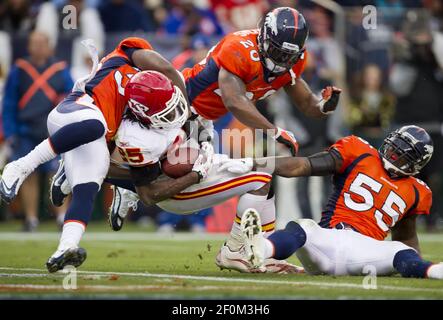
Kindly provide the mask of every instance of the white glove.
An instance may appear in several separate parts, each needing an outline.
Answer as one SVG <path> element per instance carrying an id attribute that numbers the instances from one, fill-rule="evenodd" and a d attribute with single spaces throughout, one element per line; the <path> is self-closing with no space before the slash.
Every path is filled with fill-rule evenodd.
<path id="1" fill-rule="evenodd" d="M 224 159 L 220 162 L 220 166 L 217 170 L 217 172 L 226 171 L 237 174 L 245 174 L 251 171 L 253 167 L 253 158 L 233 159 L 227 158 L 229 159 Z"/>
<path id="2" fill-rule="evenodd" d="M 193 166 L 192 171 L 197 172 L 199 176 L 199 182 L 203 179 L 207 178 L 208 174 L 212 167 L 213 163 L 214 154 L 214 150 L 212 144 L 207 142 L 203 142 L 200 151 L 200 153 L 195 162 Z"/>

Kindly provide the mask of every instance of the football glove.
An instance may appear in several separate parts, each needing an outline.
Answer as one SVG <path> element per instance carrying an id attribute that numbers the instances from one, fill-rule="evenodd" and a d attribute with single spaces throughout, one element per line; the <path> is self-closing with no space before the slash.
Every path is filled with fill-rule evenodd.
<path id="1" fill-rule="evenodd" d="M 328 86 L 321 91 L 322 96 L 322 100 L 320 101 L 318 105 L 322 113 L 327 114 L 329 114 L 336 110 L 339 100 L 340 94 L 342 90 L 336 87 L 332 86 Z"/>
<path id="2" fill-rule="evenodd" d="M 200 153 L 195 162 L 193 166 L 192 171 L 196 172 L 199 176 L 199 182 L 204 179 L 208 176 L 213 164 L 214 152 L 214 150 L 212 144 L 208 142 L 203 142 L 200 151 Z"/>
<path id="3" fill-rule="evenodd" d="M 236 174 L 243 174 L 247 173 L 251 171 L 253 167 L 253 162 L 252 158 L 234 159 L 226 158 L 228 159 L 225 159 L 221 160 L 219 168 L 218 167 L 217 172 L 227 171 Z"/>
<path id="4" fill-rule="evenodd" d="M 299 147 L 298 143 L 292 132 L 285 130 L 281 128 L 277 128 L 277 133 L 274 137 L 274 139 L 278 142 L 283 144 L 290 149 L 291 154 L 294 156 L 297 154 Z"/>

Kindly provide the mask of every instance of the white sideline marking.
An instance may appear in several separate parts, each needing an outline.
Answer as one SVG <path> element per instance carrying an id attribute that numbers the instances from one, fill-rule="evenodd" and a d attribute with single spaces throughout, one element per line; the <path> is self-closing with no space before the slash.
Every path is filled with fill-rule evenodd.
<path id="1" fill-rule="evenodd" d="M 203 281 L 224 282 L 229 282 L 261 284 L 289 285 L 294 286 L 310 286 L 339 288 L 359 289 L 363 289 L 362 284 L 336 282 L 332 283 L 324 283 L 313 281 L 298 281 L 278 280 L 258 279 L 254 279 L 227 277 L 201 276 L 164 274 L 139 273 L 119 272 L 91 271 L 84 271 L 78 270 L 77 272 L 81 274 L 106 275 L 115 275 L 133 277 L 160 278 L 169 279 L 177 279 Z M 378 285 L 378 289 L 384 290 L 403 291 L 431 292 L 436 293 L 443 293 L 443 288 L 424 288 L 382 285 Z M 0 267 L 0 270 L 25 271 L 46 272 L 44 273 L 32 274 L 34 278 L 39 275 L 42 277 L 48 277 L 49 275 L 46 270 L 33 268 L 22 268 Z M 60 272 L 53 275 L 62 275 L 62 273 Z M 440 281 L 438 280 L 429 280 L 432 281 Z"/>
<path id="2" fill-rule="evenodd" d="M 134 290 L 178 290 L 189 289 L 193 290 L 195 288 L 187 288 L 182 286 L 176 285 L 168 286 L 162 285 L 125 285 L 121 286 L 105 285 L 79 285 L 77 289 L 84 290 L 113 291 Z M 25 284 L 0 284 L 0 293 L 2 289 L 23 289 L 46 290 L 61 290 L 66 291 L 62 286 L 58 285 L 47 285 Z M 213 290 L 218 290 L 221 288 L 218 286 L 202 286 L 197 289 L 206 291 Z M 240 289 L 239 286 L 235 288 Z"/>
<path id="3" fill-rule="evenodd" d="M 216 241 L 221 240 L 225 240 L 228 234 L 204 234 L 182 233 L 173 233 L 169 234 L 141 232 L 134 232 L 120 233 L 109 231 L 111 232 L 86 232 L 82 240 L 87 241 L 113 241 L 117 242 L 122 241 L 154 241 L 158 240 L 165 241 L 195 241 L 212 240 Z M 56 232 L 27 233 L 19 232 L 0 232 L 0 241 L 58 241 L 60 237 L 60 233 Z"/>

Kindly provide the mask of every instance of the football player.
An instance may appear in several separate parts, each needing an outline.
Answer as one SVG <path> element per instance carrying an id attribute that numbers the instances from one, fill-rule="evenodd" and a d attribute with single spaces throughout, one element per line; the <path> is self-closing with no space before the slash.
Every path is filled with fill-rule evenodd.
<path id="1" fill-rule="evenodd" d="M 140 70 L 155 70 L 163 73 L 172 80 L 175 99 L 171 101 L 171 105 L 185 105 L 186 107 L 174 111 L 174 118 L 170 118 L 170 108 L 160 110 L 161 114 L 154 114 L 152 119 L 171 121 L 178 118 L 181 122 L 189 116 L 186 102 L 184 83 L 180 75 L 167 60 L 153 50 L 149 43 L 139 38 L 126 38 L 115 49 L 98 63 L 97 51 L 91 42 L 84 42 L 94 62 L 91 74 L 76 82 L 72 92 L 49 114 L 47 122 L 50 137 L 42 142 L 26 156 L 8 164 L 4 169 L 0 184 L 0 196 L 7 204 L 14 199 L 22 183 L 35 168 L 61 154 L 64 162 L 64 174 L 72 189 L 72 200 L 67 212 L 59 245 L 56 251 L 47 262 L 47 268 L 51 273 L 61 269 L 66 265 L 80 266 L 86 258 L 86 251 L 78 246 L 92 213 L 94 200 L 108 171 L 110 156 L 107 143 L 113 140 L 122 119 L 127 100 L 124 95 L 124 89 L 130 78 Z"/>
<path id="2" fill-rule="evenodd" d="M 255 101 L 268 97 L 282 87 L 294 103 L 305 115 L 313 117 L 323 117 L 336 109 L 338 103 L 341 90 L 330 85 L 324 89 L 320 98 L 313 94 L 301 75 L 305 67 L 308 56 L 305 45 L 308 34 L 308 27 L 303 15 L 293 8 L 285 7 L 279 7 L 266 14 L 259 29 L 246 30 L 235 32 L 226 36 L 215 46 L 210 50 L 206 58 L 192 68 L 183 70 L 189 100 L 196 113 L 207 120 L 214 120 L 219 118 L 227 112 L 231 112 L 240 122 L 253 129 L 262 129 L 264 133 L 269 134 L 278 142 L 286 145 L 294 156 L 298 149 L 298 144 L 292 133 L 276 126 L 269 122 L 255 107 Z"/>
<path id="3" fill-rule="evenodd" d="M 285 259 L 295 253 L 309 274 L 350 275 L 362 275 L 372 269 L 379 275 L 388 275 L 397 272 L 406 277 L 443 279 L 443 264 L 434 264 L 421 258 L 418 238 L 416 231 L 416 220 L 418 215 L 429 214 L 432 201 L 432 193 L 426 184 L 415 177 L 429 161 L 433 152 L 433 141 L 424 129 L 412 125 L 403 127 L 389 134 L 378 151 L 358 136 L 350 136 L 339 140 L 326 151 L 304 158 L 277 158 L 276 173 L 286 177 L 292 177 L 333 174 L 334 191 L 330 198 L 319 224 L 307 219 L 289 222 L 285 229 L 277 231 L 266 239 L 260 234 L 260 217 L 254 209 L 247 210 L 242 219 L 242 229 L 248 256 L 253 264 L 259 268 L 265 258 Z M 383 241 L 390 231 L 392 235 L 392 241 Z"/>

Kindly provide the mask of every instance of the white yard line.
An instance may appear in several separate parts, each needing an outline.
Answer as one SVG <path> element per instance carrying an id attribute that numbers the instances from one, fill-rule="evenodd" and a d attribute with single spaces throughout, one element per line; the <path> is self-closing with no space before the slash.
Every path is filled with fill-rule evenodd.
<path id="1" fill-rule="evenodd" d="M 250 283 L 252 284 L 265 285 L 269 284 L 278 285 L 303 286 L 310 286 L 330 288 L 338 288 L 361 289 L 364 287 L 360 284 L 341 282 L 325 283 L 317 281 L 298 281 L 278 280 L 258 279 L 254 279 L 231 277 L 200 276 L 188 275 L 159 274 L 145 273 L 116 272 L 94 271 L 76 271 L 81 274 L 104 275 L 113 275 L 133 277 L 172 279 L 193 280 L 199 281 L 220 282 Z M 379 290 L 405 291 L 443 293 L 443 288 L 424 288 L 382 285 L 378 285 Z M 33 277 L 48 277 L 47 271 L 43 269 L 25 268 L 0 267 L 0 270 L 23 271 L 27 271 L 44 272 L 40 273 L 30 274 Z M 54 275 L 60 275 L 60 272 Z"/>
<path id="2" fill-rule="evenodd" d="M 193 290 L 195 288 L 187 288 L 182 286 L 176 285 L 78 285 L 77 289 L 83 290 L 106 291 L 127 291 L 150 290 L 181 290 L 185 289 L 189 290 Z M 48 285 L 26 284 L 0 284 L 0 293 L 4 289 L 20 289 L 43 290 L 62 290 L 65 292 L 67 291 L 60 285 Z M 201 286 L 198 290 L 210 291 L 211 290 L 218 290 L 221 288 L 218 286 Z M 240 287 L 236 287 L 236 289 L 240 289 Z"/>
<path id="3" fill-rule="evenodd" d="M 224 240 L 227 238 L 227 234 L 204 234 L 182 233 L 163 234 L 159 233 L 128 232 L 118 233 L 110 231 L 111 232 L 86 232 L 82 240 L 87 241 L 113 241 L 117 242 L 122 241 L 195 241 L 212 241 Z M 58 241 L 60 237 L 60 233 L 54 232 L 24 233 L 20 232 L 0 232 L 0 241 Z"/>

